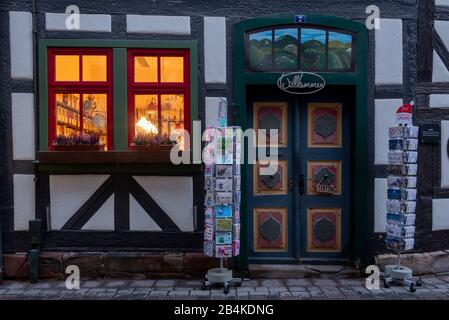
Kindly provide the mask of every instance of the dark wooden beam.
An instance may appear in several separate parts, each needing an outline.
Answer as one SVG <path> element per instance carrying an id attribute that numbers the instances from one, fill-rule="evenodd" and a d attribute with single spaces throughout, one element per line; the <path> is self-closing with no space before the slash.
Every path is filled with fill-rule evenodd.
<path id="1" fill-rule="evenodd" d="M 121 164 L 125 163 L 136 164 L 136 163 L 151 164 L 161 163 L 162 164 L 171 163 L 170 158 L 170 150 L 156 150 L 152 151 L 81 151 L 83 152 L 75 151 L 38 151 L 37 158 L 40 164 L 94 164 L 99 163 L 103 164 L 107 163 L 114 164 Z"/>
<path id="2" fill-rule="evenodd" d="M 112 194 L 114 190 L 113 181 L 112 177 L 109 177 L 95 192 L 76 212 L 66 223 L 62 228 L 62 230 L 80 230 L 87 222 L 98 210 L 106 201 Z"/>
<path id="3" fill-rule="evenodd" d="M 41 219 L 43 228 L 48 230 L 48 223 L 51 223 L 51 221 L 47 221 L 47 208 L 50 208 L 50 182 L 49 175 L 45 173 L 39 172 L 36 175 L 36 205 L 37 211 L 36 218 Z"/>
<path id="4" fill-rule="evenodd" d="M 130 232 L 126 231 L 118 232 L 88 231 L 83 230 L 79 231 L 69 231 L 59 231 L 43 232 L 43 240 L 41 250 L 46 251 L 145 251 L 149 252 L 156 251 L 200 251 L 203 245 L 203 232 Z M 29 232 L 22 231 L 20 232 L 4 232 L 3 236 L 5 252 L 27 251 L 30 249 L 31 237 Z"/>
<path id="5" fill-rule="evenodd" d="M 449 20 L 449 7 L 441 6 L 436 6 L 435 9 L 435 16 L 434 14 L 435 20 Z"/>
<path id="6" fill-rule="evenodd" d="M 142 174 L 149 174 L 157 176 L 190 176 L 201 173 L 202 167 L 201 165 L 186 164 L 182 165 L 174 165 L 170 163 L 160 164 L 153 164 L 149 163 L 145 164 L 119 163 L 115 164 L 109 163 L 97 164 L 39 164 L 37 169 L 41 172 L 47 172 L 53 174 L 103 174 L 126 173 L 137 175 Z"/>
<path id="7" fill-rule="evenodd" d="M 432 36 L 434 13 L 435 9 L 434 4 L 434 0 L 418 0 L 418 33 L 417 72 L 417 82 L 432 82 L 432 67 L 433 53 Z"/>
<path id="8" fill-rule="evenodd" d="M 449 70 L 449 52 L 440 36 L 437 31 L 433 27 L 433 45 L 434 49 L 437 53 L 441 59 L 446 68 Z"/>
<path id="9" fill-rule="evenodd" d="M 127 174 L 113 174 L 114 186 L 114 211 L 115 231 L 129 231 L 130 227 L 130 218 L 129 195 L 129 186 L 131 177 Z"/>
<path id="10" fill-rule="evenodd" d="M 402 85 L 376 85 L 375 90 L 375 97 L 378 99 L 389 99 L 400 98 L 402 99 L 404 95 L 404 89 Z"/>
<path id="11" fill-rule="evenodd" d="M 448 92 L 449 90 L 449 81 L 448 83 L 436 82 L 423 82 L 421 83 L 417 83 L 416 86 L 416 94 L 422 94 L 426 95 L 431 94 L 443 94 Z"/>
<path id="12" fill-rule="evenodd" d="M 35 164 L 30 160 L 13 160 L 13 170 L 14 174 L 34 174 L 35 172 Z"/>
<path id="13" fill-rule="evenodd" d="M 130 189 L 129 187 L 130 192 L 137 201 L 147 213 L 164 232 L 180 232 L 179 228 L 173 221 L 162 209 L 138 183 L 134 178 L 130 178 Z M 176 201 L 176 194 L 172 194 L 173 201 Z"/>

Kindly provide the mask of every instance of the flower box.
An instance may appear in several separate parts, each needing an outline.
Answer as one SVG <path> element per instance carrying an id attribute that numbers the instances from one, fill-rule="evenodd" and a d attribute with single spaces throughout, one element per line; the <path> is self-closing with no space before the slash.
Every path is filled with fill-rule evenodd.
<path id="1" fill-rule="evenodd" d="M 129 150 L 136 151 L 155 151 L 155 152 L 159 151 L 166 152 L 170 152 L 170 151 L 174 145 L 172 144 L 151 145 L 142 145 L 130 144 Z"/>
<path id="2" fill-rule="evenodd" d="M 91 145 L 87 144 L 83 145 L 82 144 L 74 145 L 63 145 L 53 144 L 52 146 L 52 150 L 55 151 L 103 151 L 104 149 L 104 145 L 100 144 Z"/>

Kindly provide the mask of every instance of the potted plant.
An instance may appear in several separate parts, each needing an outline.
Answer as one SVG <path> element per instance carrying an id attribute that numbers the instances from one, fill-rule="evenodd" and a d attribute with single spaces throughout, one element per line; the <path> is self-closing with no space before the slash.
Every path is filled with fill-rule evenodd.
<path id="1" fill-rule="evenodd" d="M 68 136 L 64 135 L 59 135 L 53 140 L 52 149 L 55 151 L 100 151 L 104 150 L 104 145 L 100 141 L 100 134 L 88 134 L 82 133 L 80 134 L 72 134 Z"/>
<path id="2" fill-rule="evenodd" d="M 166 134 L 154 133 L 140 133 L 135 136 L 130 145 L 130 150 L 156 151 L 170 151 L 173 146 L 177 142 L 170 140 L 170 136 Z"/>

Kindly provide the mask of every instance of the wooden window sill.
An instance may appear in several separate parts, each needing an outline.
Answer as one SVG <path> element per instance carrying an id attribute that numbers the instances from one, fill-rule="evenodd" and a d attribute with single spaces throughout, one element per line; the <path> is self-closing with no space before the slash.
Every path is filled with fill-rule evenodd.
<path id="1" fill-rule="evenodd" d="M 108 164 L 147 164 L 151 163 L 156 164 L 158 163 L 163 164 L 172 164 L 170 158 L 170 150 L 135 151 L 129 150 L 131 151 L 40 151 L 37 155 L 38 164 L 99 164 L 103 163 Z"/>

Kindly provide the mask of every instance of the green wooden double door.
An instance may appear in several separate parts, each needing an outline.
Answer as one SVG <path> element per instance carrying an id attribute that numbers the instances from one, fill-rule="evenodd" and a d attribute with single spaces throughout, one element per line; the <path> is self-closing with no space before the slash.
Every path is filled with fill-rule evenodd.
<path id="1" fill-rule="evenodd" d="M 351 170 L 351 111 L 353 104 L 353 92 L 345 87 L 327 88 L 313 95 L 298 95 L 283 93 L 277 88 L 256 86 L 247 88 L 247 111 L 248 127 L 267 130 L 266 139 L 271 142 L 277 140 L 279 157 L 277 173 L 264 174 L 265 164 L 257 162 L 253 165 L 246 165 L 247 174 L 248 240 L 250 262 L 276 263 L 281 262 L 303 262 L 313 260 L 345 260 L 350 254 Z M 270 136 L 268 129 L 278 129 L 278 136 Z M 257 141 L 258 148 L 263 146 Z"/>

